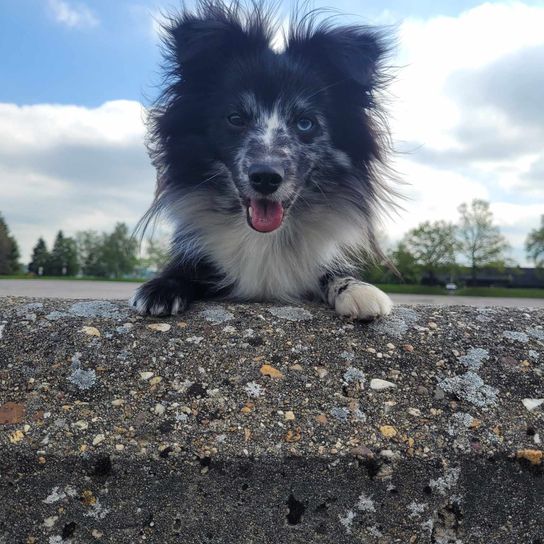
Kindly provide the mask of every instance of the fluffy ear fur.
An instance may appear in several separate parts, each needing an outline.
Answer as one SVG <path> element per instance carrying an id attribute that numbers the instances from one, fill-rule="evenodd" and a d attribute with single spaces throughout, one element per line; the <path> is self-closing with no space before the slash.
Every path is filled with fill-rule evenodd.
<path id="1" fill-rule="evenodd" d="M 217 76 L 216 68 L 224 68 L 226 63 L 235 56 L 246 54 L 253 54 L 269 47 L 272 26 L 270 14 L 257 4 L 252 11 L 246 11 L 238 2 L 226 3 L 215 0 L 202 0 L 197 3 L 196 12 L 184 11 L 177 17 L 172 18 L 165 27 L 166 33 L 165 43 L 172 65 L 172 75 L 178 76 L 185 82 L 204 82 Z"/>
<path id="2" fill-rule="evenodd" d="M 302 19 L 302 21 L 291 29 L 288 42 L 287 54 L 317 66 L 328 74 L 332 84 L 336 85 L 345 82 L 354 84 L 364 91 L 370 91 L 381 83 L 380 67 L 381 63 L 387 55 L 389 48 L 383 35 L 374 29 L 370 29 L 364 26 L 351 26 L 333 27 L 325 23 L 316 24 L 311 20 Z"/>

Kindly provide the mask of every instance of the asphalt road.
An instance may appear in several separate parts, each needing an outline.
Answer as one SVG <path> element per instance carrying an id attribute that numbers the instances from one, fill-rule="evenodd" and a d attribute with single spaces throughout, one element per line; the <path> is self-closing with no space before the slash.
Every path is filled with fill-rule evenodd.
<path id="1" fill-rule="evenodd" d="M 110 282 L 75 280 L 0 280 L 0 296 L 19 296 L 77 299 L 81 298 L 104 299 L 128 299 L 139 284 L 127 282 Z M 533 307 L 544 307 L 544 299 L 510 298 L 450 296 L 446 295 L 427 295 L 393 294 L 392 299 L 396 302 L 406 304 L 432 304 L 484 306 Z"/>

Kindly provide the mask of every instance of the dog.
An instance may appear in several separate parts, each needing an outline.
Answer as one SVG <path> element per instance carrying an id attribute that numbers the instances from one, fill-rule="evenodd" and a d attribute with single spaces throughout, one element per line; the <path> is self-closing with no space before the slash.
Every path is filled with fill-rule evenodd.
<path id="1" fill-rule="evenodd" d="M 130 302 L 140 314 L 156 316 L 179 314 L 193 301 L 211 298 L 247 301 L 274 301 L 323 300 L 342 316 L 368 321 L 391 313 L 392 300 L 377 288 L 356 278 L 357 263 L 353 256 L 381 254 L 377 242 L 378 221 L 382 212 L 394 205 L 394 192 L 383 173 L 389 148 L 388 133 L 378 96 L 388 82 L 386 61 L 390 50 L 388 36 L 380 29 L 364 26 L 343 26 L 323 21 L 316 12 L 295 17 L 286 35 L 283 51 L 271 47 L 277 33 L 273 13 L 262 3 L 243 4 L 209 0 L 200 0 L 194 12 L 184 8 L 169 20 L 164 29 L 167 87 L 150 111 L 148 149 L 158 175 L 155 199 L 143 220 L 146 225 L 159 214 L 165 214 L 174 226 L 170 261 L 158 276 L 139 287 Z"/>

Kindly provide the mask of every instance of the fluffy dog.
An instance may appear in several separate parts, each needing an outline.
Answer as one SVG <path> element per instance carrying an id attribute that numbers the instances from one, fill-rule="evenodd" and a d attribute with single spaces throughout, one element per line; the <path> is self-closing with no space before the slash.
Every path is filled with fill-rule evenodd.
<path id="1" fill-rule="evenodd" d="M 149 149 L 158 174 L 155 199 L 143 222 L 164 212 L 174 224 L 171 259 L 159 276 L 140 286 L 130 303 L 143 315 L 165 315 L 181 313 L 193 300 L 210 298 L 286 301 L 308 298 L 325 300 L 341 315 L 366 320 L 389 314 L 393 304 L 382 291 L 355 278 L 354 255 L 372 255 L 379 251 L 376 241 L 376 224 L 381 211 L 392 204 L 392 192 L 382 173 L 388 147 L 388 132 L 376 98 L 388 79 L 385 64 L 389 48 L 385 33 L 367 26 L 340 26 L 320 21 L 316 13 L 294 18 L 280 53 L 271 47 L 277 31 L 273 15 L 263 4 L 244 5 L 211 0 L 199 1 L 195 12 L 184 10 L 165 25 L 167 87 L 151 111 Z"/>

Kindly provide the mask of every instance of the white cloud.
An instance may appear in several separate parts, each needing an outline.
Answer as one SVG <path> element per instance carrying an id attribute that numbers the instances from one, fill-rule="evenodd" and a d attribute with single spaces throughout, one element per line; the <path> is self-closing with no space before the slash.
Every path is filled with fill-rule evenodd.
<path id="1" fill-rule="evenodd" d="M 99 25 L 99 20 L 95 14 L 84 4 L 80 2 L 76 3 L 70 2 L 66 0 L 48 0 L 48 6 L 50 11 L 57 22 L 66 26 L 73 28 L 93 27 Z"/>
<path id="2" fill-rule="evenodd" d="M 83 229 L 109 230 L 118 221 L 124 221 L 133 227 L 145 211 L 153 195 L 155 175 L 145 151 L 144 140 L 145 131 L 142 106 L 138 102 L 119 100 L 105 103 L 96 108 L 56 105 L 19 106 L 12 104 L 0 104 L 0 179 L 1 209 L 21 246 L 24 260 L 28 260 L 31 249 L 39 236 L 44 236 L 50 243 L 59 228 L 70 234 Z"/>
<path id="3" fill-rule="evenodd" d="M 392 86 L 392 129 L 399 148 L 411 151 L 401 159 L 404 176 L 413 186 L 414 201 L 395 228 L 394 237 L 423 219 L 456 219 L 459 201 L 468 201 L 477 196 L 490 200 L 498 223 L 504 222 L 506 236 L 516 249 L 515 256 L 523 262 L 522 244 L 526 233 L 538 224 L 538 210 L 544 210 L 544 186 L 540 174 L 544 160 L 542 142 L 544 131 L 537 121 L 542 115 L 540 101 L 536 99 L 544 43 L 544 7 L 509 1 L 482 4 L 455 16 L 442 16 L 425 19 L 408 18 L 399 27 L 398 77 Z"/>

